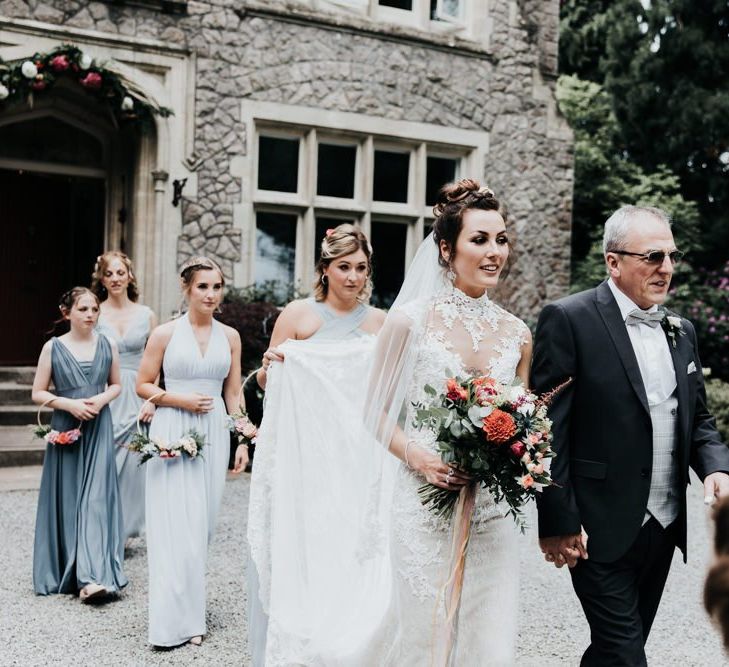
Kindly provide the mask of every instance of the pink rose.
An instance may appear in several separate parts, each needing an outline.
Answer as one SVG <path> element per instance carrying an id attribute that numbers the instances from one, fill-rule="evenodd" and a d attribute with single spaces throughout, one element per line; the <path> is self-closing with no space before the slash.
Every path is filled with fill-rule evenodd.
<path id="1" fill-rule="evenodd" d="M 66 55 L 58 55 L 51 59 L 50 64 L 51 68 L 56 72 L 63 72 L 69 69 L 70 63 Z"/>
<path id="2" fill-rule="evenodd" d="M 90 90 L 97 90 L 101 88 L 102 82 L 102 77 L 99 73 L 95 72 L 90 72 L 80 80 L 81 85 Z"/>
<path id="3" fill-rule="evenodd" d="M 534 484 L 534 480 L 531 475 L 527 474 L 528 475 L 524 475 L 519 481 L 519 484 L 525 489 L 531 488 Z"/>
<path id="4" fill-rule="evenodd" d="M 543 464 L 540 463 L 535 465 L 534 466 L 531 471 L 533 474 L 540 475 L 544 473 L 544 468 Z"/>
<path id="5" fill-rule="evenodd" d="M 514 442 L 510 447 L 512 453 L 518 458 L 523 457 L 526 452 L 526 447 L 524 443 L 520 442 Z"/>

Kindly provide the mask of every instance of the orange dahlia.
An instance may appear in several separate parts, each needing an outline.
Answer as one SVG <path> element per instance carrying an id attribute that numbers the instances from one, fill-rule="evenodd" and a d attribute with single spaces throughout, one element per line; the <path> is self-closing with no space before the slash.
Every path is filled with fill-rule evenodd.
<path id="1" fill-rule="evenodd" d="M 497 443 L 502 443 L 506 442 L 516 434 L 517 429 L 515 421 L 511 415 L 499 409 L 495 409 L 484 419 L 483 430 L 488 440 Z"/>

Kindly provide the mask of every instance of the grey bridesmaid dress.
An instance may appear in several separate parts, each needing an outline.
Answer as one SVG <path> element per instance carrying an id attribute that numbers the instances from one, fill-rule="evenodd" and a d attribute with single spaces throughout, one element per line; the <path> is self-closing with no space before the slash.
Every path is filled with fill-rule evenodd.
<path id="1" fill-rule="evenodd" d="M 100 315 L 97 330 L 108 338 L 116 342 L 119 353 L 121 384 L 121 393 L 110 405 L 114 431 L 115 455 L 119 489 L 124 521 L 124 542 L 127 538 L 141 536 L 144 531 L 145 493 L 145 468 L 139 464 L 139 455 L 123 446 L 128 444 L 136 431 L 136 420 L 143 402 L 136 392 L 136 383 L 137 375 L 146 343 L 150 333 L 151 310 L 145 306 L 141 306 L 123 336 Z"/>
<path id="2" fill-rule="evenodd" d="M 111 415 L 106 405 L 96 418 L 82 423 L 80 439 L 71 445 L 47 445 L 44 461 L 36 519 L 33 564 L 34 591 L 38 594 L 76 593 L 87 584 L 94 583 L 103 586 L 110 592 L 117 592 L 128 583 L 123 570 L 123 524 L 117 483 Z M 80 363 L 57 337 L 52 342 L 52 377 L 56 396 L 75 399 L 91 397 L 105 390 L 112 361 L 112 351 L 107 339 L 99 334 L 93 361 Z M 51 421 L 52 428 L 63 431 L 75 428 L 78 422 L 70 413 L 55 409 Z"/>

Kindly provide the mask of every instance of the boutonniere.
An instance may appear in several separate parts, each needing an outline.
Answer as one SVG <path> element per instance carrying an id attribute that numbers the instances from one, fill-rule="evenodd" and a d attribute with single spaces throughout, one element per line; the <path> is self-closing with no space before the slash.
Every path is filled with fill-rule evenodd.
<path id="1" fill-rule="evenodd" d="M 682 336 L 686 334 L 681 325 L 681 318 L 675 315 L 671 315 L 666 312 L 661 322 L 661 325 L 666 335 L 670 340 L 673 347 L 676 348 L 677 342 L 677 336 L 681 335 Z"/>

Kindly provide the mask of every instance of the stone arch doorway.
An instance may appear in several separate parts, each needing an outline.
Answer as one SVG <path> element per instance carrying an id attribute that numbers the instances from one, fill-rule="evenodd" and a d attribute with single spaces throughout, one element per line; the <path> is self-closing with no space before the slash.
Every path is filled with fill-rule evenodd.
<path id="1" fill-rule="evenodd" d="M 130 248 L 134 235 L 135 166 L 138 160 L 140 137 L 135 129 L 115 127 L 103 105 L 89 105 L 87 100 L 75 98 L 75 91 L 60 89 L 37 100 L 33 107 L 18 108 L 0 116 L 0 236 L 0 260 L 6 280 L 0 282 L 0 312 L 7 314 L 6 326 L 0 328 L 0 365 L 24 365 L 34 363 L 58 313 L 57 298 L 73 285 L 89 285 L 95 259 L 105 248 Z"/>

